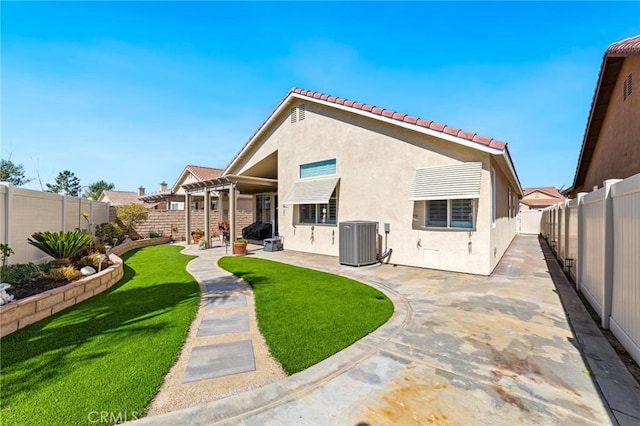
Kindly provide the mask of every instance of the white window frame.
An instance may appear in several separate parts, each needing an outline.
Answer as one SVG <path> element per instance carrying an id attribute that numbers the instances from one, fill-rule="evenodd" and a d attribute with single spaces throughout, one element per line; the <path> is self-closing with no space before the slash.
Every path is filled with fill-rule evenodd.
<path id="1" fill-rule="evenodd" d="M 329 203 L 307 204 L 302 204 L 296 205 L 296 212 L 297 224 L 302 225 L 310 225 L 333 226 L 337 226 L 338 222 L 338 212 L 337 191 L 335 188 L 329 200 Z M 328 223 L 326 222 L 322 223 L 322 209 L 325 208 L 329 211 L 329 204 L 335 203 L 335 221 Z M 314 206 L 311 208 L 315 209 L 315 222 L 307 221 L 302 221 L 301 212 L 302 206 Z"/>
<path id="2" fill-rule="evenodd" d="M 424 224 L 426 228 L 433 229 L 441 229 L 462 230 L 466 231 L 475 230 L 476 216 L 476 199 L 472 198 L 467 199 L 460 199 L 462 200 L 471 202 L 472 210 L 471 227 L 457 227 L 451 226 L 452 220 L 452 199 L 442 200 L 426 200 L 424 205 L 425 211 Z M 429 203 L 433 201 L 446 201 L 447 205 L 447 222 L 446 226 L 441 226 L 429 224 Z"/>

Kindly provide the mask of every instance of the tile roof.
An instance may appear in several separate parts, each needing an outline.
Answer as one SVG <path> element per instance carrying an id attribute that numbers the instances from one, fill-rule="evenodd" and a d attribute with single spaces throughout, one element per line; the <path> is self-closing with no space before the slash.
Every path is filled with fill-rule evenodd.
<path id="1" fill-rule="evenodd" d="M 606 51 L 605 56 L 613 56 L 620 55 L 627 56 L 640 55 L 640 34 L 614 43 L 609 46 Z"/>
<path id="2" fill-rule="evenodd" d="M 541 192 L 550 196 L 556 198 L 564 199 L 565 197 L 561 194 L 557 188 L 553 187 L 528 187 L 523 189 L 524 197 L 525 197 L 537 191 Z"/>
<path id="3" fill-rule="evenodd" d="M 313 91 L 293 87 L 285 98 L 285 100 L 290 93 L 294 93 L 311 98 L 329 102 L 378 115 L 420 127 L 427 128 L 442 133 L 455 136 L 469 141 L 501 150 L 505 148 L 506 143 L 493 138 L 479 135 L 474 132 L 464 130 L 418 117 L 413 116 L 376 106 L 362 103 Z"/>
<path id="4" fill-rule="evenodd" d="M 409 115 L 380 107 L 330 95 L 294 87 L 292 87 L 243 145 L 237 153 L 230 161 L 224 170 L 227 171 L 244 150 L 271 119 L 292 94 L 294 94 L 337 104 L 378 115 L 419 127 L 433 130 L 445 134 L 456 136 L 462 139 L 500 150 L 507 151 L 507 143 L 490 137 L 479 135 L 474 132 L 464 130 L 442 124 L 426 119 Z"/>
<path id="5" fill-rule="evenodd" d="M 592 100 L 583 140 L 572 187 L 567 189 L 566 192 L 572 191 L 583 185 L 589 165 L 591 161 L 600 132 L 601 127 L 605 117 L 612 93 L 625 57 L 640 55 L 640 34 L 611 44 L 606 50 L 604 54 L 596 86 Z"/>
<path id="6" fill-rule="evenodd" d="M 192 165 L 187 165 L 185 169 L 189 171 L 201 181 L 219 177 L 222 175 L 223 169 L 200 166 Z"/>
<path id="7" fill-rule="evenodd" d="M 521 203 L 531 207 L 545 207 L 563 202 L 564 199 L 552 198 L 538 198 L 536 199 L 521 199 L 520 202 Z"/>
<path id="8" fill-rule="evenodd" d="M 106 190 L 102 192 L 109 200 L 112 205 L 123 205 L 133 203 L 138 203 L 138 196 L 137 192 L 129 191 Z"/>

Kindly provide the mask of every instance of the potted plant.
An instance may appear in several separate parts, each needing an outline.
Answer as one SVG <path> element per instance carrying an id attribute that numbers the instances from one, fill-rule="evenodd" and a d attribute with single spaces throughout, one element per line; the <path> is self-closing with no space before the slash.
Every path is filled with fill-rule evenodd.
<path id="1" fill-rule="evenodd" d="M 196 230 L 191 232 L 191 234 L 194 244 L 198 244 L 199 240 L 203 237 L 204 233 L 201 228 L 197 228 Z"/>
<path id="2" fill-rule="evenodd" d="M 233 254 L 238 255 L 246 255 L 247 244 L 247 240 L 243 239 L 244 238 L 240 238 L 233 242 Z"/>

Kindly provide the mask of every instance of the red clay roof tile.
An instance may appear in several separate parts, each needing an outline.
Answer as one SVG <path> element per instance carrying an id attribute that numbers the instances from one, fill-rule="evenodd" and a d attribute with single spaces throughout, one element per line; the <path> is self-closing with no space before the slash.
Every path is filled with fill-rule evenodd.
<path id="1" fill-rule="evenodd" d="M 636 54 L 640 53 L 640 34 L 614 43 L 609 46 L 606 51 L 606 55 L 612 56 L 621 55 L 627 56 L 631 54 Z"/>
<path id="2" fill-rule="evenodd" d="M 440 132 L 454 135 L 462 139 L 483 145 L 502 150 L 506 149 L 506 143 L 492 138 L 478 135 L 472 132 L 462 130 L 431 121 L 378 107 L 325 94 L 293 87 L 280 101 L 276 107 L 256 130 L 242 147 L 238 153 L 231 161 L 227 167 L 227 170 L 230 166 L 262 128 L 268 122 L 278 109 L 287 99 L 291 93 L 302 95 L 332 103 L 348 106 L 348 107 L 379 115 L 383 115 L 393 119 Z"/>
<path id="3" fill-rule="evenodd" d="M 464 139 L 473 141 L 473 139 L 475 135 L 475 133 L 462 130 L 460 130 L 457 136 Z"/>
<path id="4" fill-rule="evenodd" d="M 446 126 L 443 131 L 444 133 L 449 134 L 456 136 L 458 136 L 458 134 L 460 131 L 460 129 L 448 126 Z"/>

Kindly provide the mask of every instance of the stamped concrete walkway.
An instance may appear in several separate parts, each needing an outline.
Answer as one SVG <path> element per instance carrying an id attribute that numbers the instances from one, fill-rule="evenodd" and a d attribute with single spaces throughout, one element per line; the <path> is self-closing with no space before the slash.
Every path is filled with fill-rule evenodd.
<path id="1" fill-rule="evenodd" d="M 181 253 L 198 256 L 188 264 L 187 269 L 196 279 L 200 285 L 201 301 L 197 316 L 194 320 L 178 360 L 167 375 L 160 390 L 150 405 L 149 414 L 155 415 L 215 400 L 245 390 L 255 388 L 285 377 L 280 365 L 270 356 L 265 342 L 257 327 L 252 289 L 248 284 L 227 272 L 217 267 L 217 261 L 227 250 L 223 247 L 199 251 L 195 245 L 189 245 Z"/>
<path id="2" fill-rule="evenodd" d="M 254 255 L 349 276 L 379 288 L 393 300 L 396 309 L 390 321 L 371 334 L 330 358 L 302 372 L 259 388 L 210 403 L 139 420 L 140 424 L 174 425 L 237 424 L 292 424 L 307 425 L 330 424 L 459 424 L 463 425 L 566 424 L 594 425 L 613 424 L 640 425 L 640 389 L 593 322 L 547 249 L 534 237 L 516 237 L 492 277 L 483 277 L 388 265 L 357 269 L 341 267 L 334 258 L 286 251 L 270 253 L 255 250 Z"/>

